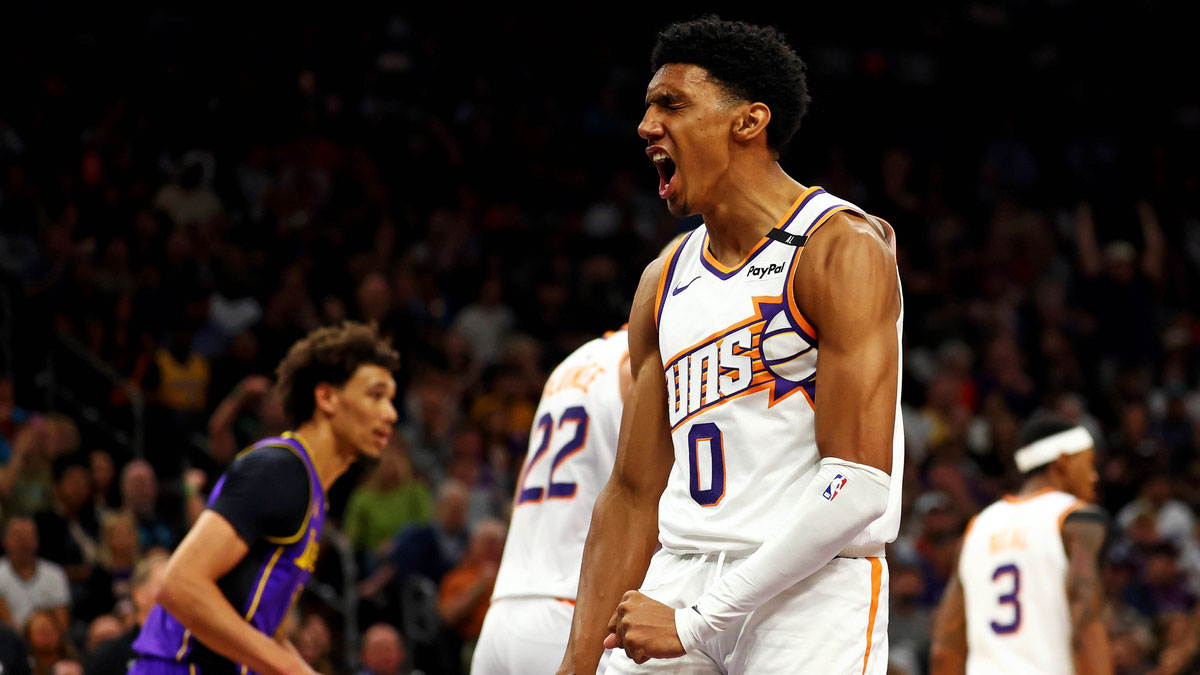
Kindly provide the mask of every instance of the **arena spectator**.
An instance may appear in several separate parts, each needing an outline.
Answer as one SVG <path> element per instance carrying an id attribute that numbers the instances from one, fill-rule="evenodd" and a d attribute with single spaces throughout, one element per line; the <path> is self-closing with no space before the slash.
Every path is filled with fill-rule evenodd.
<path id="1" fill-rule="evenodd" d="M 54 482 L 54 505 L 52 509 L 39 512 L 35 516 L 39 538 L 39 553 L 42 557 L 63 567 L 72 583 L 85 579 L 96 559 L 99 519 L 93 502 L 89 468 L 81 455 L 66 455 L 56 458 L 52 464 L 52 474 Z"/>
<path id="2" fill-rule="evenodd" d="M 29 651 L 31 671 L 33 675 L 59 675 L 58 665 L 64 661 L 76 661 L 77 653 L 69 638 L 69 633 L 53 612 L 45 609 L 35 609 L 27 618 L 23 635 Z"/>
<path id="3" fill-rule="evenodd" d="M 368 628 L 363 637 L 359 660 L 361 665 L 359 675 L 420 675 L 405 667 L 406 653 L 400 633 L 391 625 L 384 623 L 377 623 Z"/>
<path id="4" fill-rule="evenodd" d="M 470 346 L 473 362 L 478 368 L 493 364 L 498 358 L 506 337 L 514 327 L 515 317 L 512 309 L 503 304 L 503 283 L 499 277 L 494 276 L 485 280 L 475 302 L 463 308 L 456 318 L 454 326 L 455 331 L 465 339 Z"/>
<path id="5" fill-rule="evenodd" d="M 175 542 L 175 534 L 164 518 L 159 515 L 158 480 L 150 463 L 144 460 L 134 460 L 125 465 L 121 473 L 122 508 L 132 514 L 137 524 L 139 544 L 144 549 L 155 547 L 171 548 Z"/>
<path id="6" fill-rule="evenodd" d="M 27 649 L 21 636 L 8 625 L 0 622 L 0 665 L 5 673 L 13 675 L 29 675 L 29 658 Z"/>
<path id="7" fill-rule="evenodd" d="M 304 616 L 295 628 L 290 638 L 296 649 L 302 657 L 315 671 L 324 675 L 333 675 L 334 669 L 331 659 L 331 632 L 328 624 L 322 616 L 315 613 L 311 613 Z"/>
<path id="8" fill-rule="evenodd" d="M 84 652 L 85 656 L 90 657 L 100 644 L 120 637 L 124 630 L 124 626 L 116 616 L 109 614 L 104 614 L 95 618 L 88 627 Z"/>
<path id="9" fill-rule="evenodd" d="M 440 487 L 435 504 L 433 522 L 411 525 L 396 536 L 387 559 L 378 569 L 359 584 L 357 593 L 364 597 L 374 597 L 390 584 L 401 583 L 410 575 L 419 575 L 436 583 L 458 563 L 467 547 L 467 513 L 469 502 L 469 489 L 457 480 L 446 480 Z"/>
<path id="10" fill-rule="evenodd" d="M 30 418 L 30 413 L 16 404 L 14 393 L 14 384 L 11 376 L 0 372 L 0 466 L 9 464 L 12 454 L 12 443 L 19 429 Z"/>
<path id="11" fill-rule="evenodd" d="M 443 621 L 464 640 L 473 640 L 478 638 L 490 599 L 504 545 L 505 527 L 501 521 L 494 519 L 485 519 L 476 525 L 471 533 L 468 549 L 461 562 L 446 574 L 441 583 L 438 596 L 438 609 Z"/>
<path id="12" fill-rule="evenodd" d="M 77 452 L 80 442 L 80 434 L 77 426 L 73 420 L 63 414 L 50 414 L 31 417 L 28 423 L 22 427 L 13 442 L 11 458 L 7 465 L 0 468 L 0 498 L 4 499 L 10 513 L 30 515 L 51 507 L 53 500 L 53 484 L 51 465 L 57 457 Z"/>
<path id="13" fill-rule="evenodd" d="M 99 510 L 106 510 L 112 508 L 119 503 L 119 491 L 116 480 L 116 470 L 112 455 L 105 449 L 95 449 L 88 453 L 88 460 L 93 497 L 95 508 Z"/>
<path id="14" fill-rule="evenodd" d="M 369 563 L 366 568 L 373 569 L 375 558 L 386 556 L 387 550 L 382 550 L 398 532 L 410 524 L 427 522 L 432 514 L 432 500 L 426 486 L 415 478 L 406 448 L 395 439 L 382 453 L 377 464 L 364 481 L 350 496 L 343 521 L 343 528 L 356 552 Z"/>
<path id="15" fill-rule="evenodd" d="M 64 631 L 70 624 L 70 608 L 71 600 L 67 577 L 60 566 L 38 557 L 38 534 L 35 523 L 30 517 L 17 516 L 9 519 L 5 527 L 3 540 L 5 555 L 0 561 L 0 597 L 7 607 L 9 624 L 14 627 L 24 627 L 33 613 L 37 611 L 45 611 Z"/>
<path id="16" fill-rule="evenodd" d="M 86 662 L 85 675 L 122 675 L 128 671 L 128 664 L 134 657 L 132 645 L 139 633 L 141 626 L 154 604 L 156 594 L 161 587 L 166 568 L 167 556 L 160 553 L 149 555 L 137 564 L 132 582 L 132 599 L 135 610 L 133 625 L 125 626 L 120 636 L 98 644 L 90 652 Z"/>
<path id="17" fill-rule="evenodd" d="M 208 422 L 209 454 L 216 468 L 224 468 L 238 451 L 265 437 L 282 432 L 285 426 L 280 402 L 274 394 L 272 380 L 260 375 L 251 375 L 241 380 L 217 406 Z"/>

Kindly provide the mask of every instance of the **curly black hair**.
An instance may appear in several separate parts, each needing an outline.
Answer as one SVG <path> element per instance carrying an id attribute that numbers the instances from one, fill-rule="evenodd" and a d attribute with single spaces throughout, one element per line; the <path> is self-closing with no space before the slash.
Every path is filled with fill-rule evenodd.
<path id="1" fill-rule="evenodd" d="M 373 364 L 394 372 L 399 366 L 399 356 L 386 341 L 381 338 L 373 327 L 360 323 L 345 322 L 340 326 L 318 328 L 293 345 L 276 369 L 277 380 L 276 387 L 286 416 L 292 424 L 299 425 L 311 419 L 315 413 L 315 389 L 319 384 L 326 383 L 339 387 L 345 384 L 361 365 Z"/>
<path id="2" fill-rule="evenodd" d="M 767 145 L 777 153 L 791 140 L 808 108 L 809 98 L 804 63 L 786 41 L 784 35 L 774 28 L 754 25 L 738 21 L 725 21 L 713 14 L 689 21 L 674 23 L 659 33 L 651 57 L 652 72 L 657 72 L 663 65 L 673 63 L 691 64 L 701 67 L 731 95 L 741 100 L 766 103 L 771 112 L 771 120 L 767 132 Z"/>

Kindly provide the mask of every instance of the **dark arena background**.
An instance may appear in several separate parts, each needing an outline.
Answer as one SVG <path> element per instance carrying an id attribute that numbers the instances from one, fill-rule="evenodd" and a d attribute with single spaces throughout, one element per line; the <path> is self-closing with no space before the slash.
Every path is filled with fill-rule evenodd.
<path id="1" fill-rule="evenodd" d="M 698 15 L 695 7 L 526 14 L 353 9 L 340 6 L 153 10 L 13 3 L 0 10 L 0 510 L 5 521 L 33 515 L 41 557 L 63 566 L 70 584 L 69 629 L 25 607 L 0 568 L 0 662 L 5 673 L 99 672 L 98 643 L 137 626 L 129 575 L 140 557 L 175 546 L 195 516 L 195 505 L 239 448 L 282 428 L 268 379 L 287 346 L 313 328 L 348 318 L 376 324 L 401 354 L 398 433 L 380 463 L 357 466 L 332 491 L 319 566 L 289 625 L 291 640 L 321 673 L 355 673 L 369 660 L 375 672 L 464 673 L 489 593 L 470 584 L 438 588 L 447 569 L 426 554 L 431 530 L 475 540 L 455 564 L 472 580 L 498 559 L 502 544 L 488 518 L 505 521 L 546 372 L 581 342 L 624 324 L 641 270 L 673 235 L 697 223 L 673 220 L 655 194 L 657 178 L 637 135 L 654 33 L 669 22 Z M 790 175 L 856 202 L 896 226 L 906 303 L 903 396 L 907 458 L 902 535 L 889 549 L 891 673 L 926 673 L 931 620 L 968 518 L 1020 482 L 1012 461 L 1018 427 L 1038 410 L 1054 411 L 1091 429 L 1098 441 L 1099 500 L 1113 519 L 1104 561 L 1105 618 L 1118 674 L 1200 672 L 1200 542 L 1195 514 L 1200 501 L 1200 102 L 1193 34 L 1179 2 L 977 1 L 821 7 L 795 4 L 721 14 L 780 27 L 808 65 L 813 105 L 782 162 Z M 466 504 L 438 502 L 438 486 L 452 477 L 470 486 Z M 448 596 L 474 592 L 479 600 L 467 614 L 447 615 Z"/>

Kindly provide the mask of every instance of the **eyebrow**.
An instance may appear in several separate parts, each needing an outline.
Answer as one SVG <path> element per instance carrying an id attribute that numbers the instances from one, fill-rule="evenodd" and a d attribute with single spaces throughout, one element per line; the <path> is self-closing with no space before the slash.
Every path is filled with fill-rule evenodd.
<path id="1" fill-rule="evenodd" d="M 647 95 L 645 101 L 646 108 L 654 104 L 664 105 L 667 106 L 672 105 L 681 101 L 683 97 L 672 92 L 659 89 Z"/>

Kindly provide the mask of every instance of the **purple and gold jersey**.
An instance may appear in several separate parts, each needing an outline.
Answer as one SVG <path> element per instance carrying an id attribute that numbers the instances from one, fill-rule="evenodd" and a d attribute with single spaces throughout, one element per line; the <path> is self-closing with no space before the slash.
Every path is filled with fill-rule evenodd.
<path id="1" fill-rule="evenodd" d="M 216 584 L 240 615 L 265 635 L 275 635 L 291 606 L 311 575 L 316 562 L 325 508 L 325 495 L 306 448 L 300 438 L 290 432 L 261 441 L 240 454 L 234 463 L 245 462 L 256 453 L 279 455 L 285 450 L 301 461 L 308 476 L 308 504 L 302 518 L 295 512 L 293 522 L 300 522 L 300 527 L 288 536 L 271 536 L 267 528 L 250 542 L 248 554 Z M 143 663 L 151 671 L 157 672 L 167 662 L 192 673 L 238 673 L 246 675 L 250 672 L 244 665 L 236 664 L 200 643 L 178 620 L 160 606 L 155 604 L 132 647 L 141 659 L 131 672 L 136 674 Z M 209 508 L 225 516 L 245 540 L 245 532 L 235 517 L 230 517 L 229 495 L 222 501 L 222 491 L 229 491 L 227 482 L 236 470 L 232 464 L 230 470 L 218 480 L 208 500 Z M 238 485 L 235 489 L 262 489 L 261 499 L 270 499 L 271 485 L 263 484 L 258 486 Z M 286 456 L 271 459 L 294 465 Z"/>

